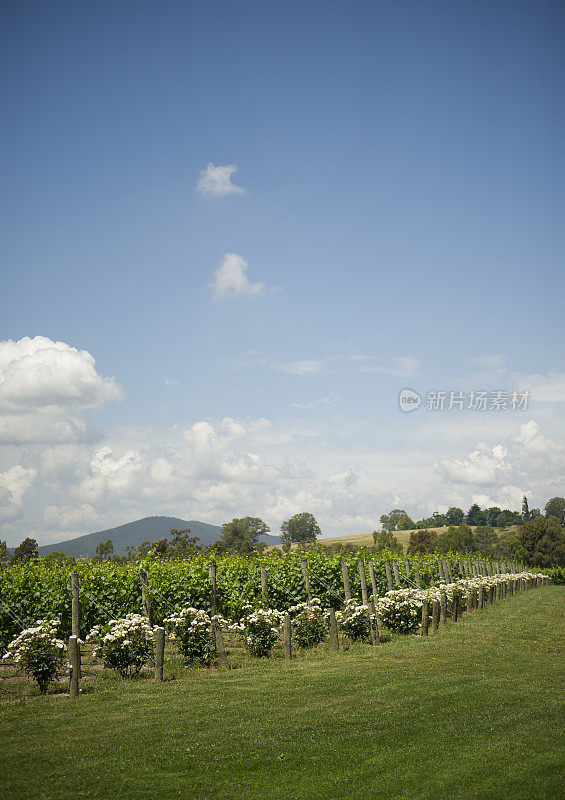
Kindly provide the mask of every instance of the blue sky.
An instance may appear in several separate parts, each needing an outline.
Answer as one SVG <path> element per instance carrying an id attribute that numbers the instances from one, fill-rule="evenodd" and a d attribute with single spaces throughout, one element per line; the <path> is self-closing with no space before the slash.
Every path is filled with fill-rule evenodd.
<path id="1" fill-rule="evenodd" d="M 494 503 L 517 507 L 524 491 L 534 506 L 563 491 L 565 371 L 563 363 L 563 7 L 557 2 L 372 3 L 184 2 L 6 3 L 2 31 L 2 155 L 0 373 L 0 533 L 12 545 L 28 534 L 45 543 L 160 512 L 218 523 L 247 514 L 266 518 L 275 534 L 282 519 L 305 509 L 316 514 L 326 535 L 373 530 L 380 514 L 399 504 L 416 518 L 449 504 Z M 425 396 L 434 390 L 526 390 L 531 394 L 525 411 L 426 411 Z M 398 391 L 407 387 L 420 393 L 425 403 L 413 415 L 399 412 Z M 215 195 L 197 182 L 209 164 L 219 177 Z M 223 265 L 224 292 L 212 286 Z"/>

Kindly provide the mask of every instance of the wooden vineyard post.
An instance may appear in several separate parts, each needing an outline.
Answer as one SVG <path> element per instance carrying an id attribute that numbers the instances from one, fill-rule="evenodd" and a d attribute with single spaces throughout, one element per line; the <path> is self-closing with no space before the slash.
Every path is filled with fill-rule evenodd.
<path id="1" fill-rule="evenodd" d="M 440 605 L 439 601 L 433 601 L 432 608 L 432 630 L 434 633 L 438 630 L 440 617 Z"/>
<path id="2" fill-rule="evenodd" d="M 491 606 L 493 604 L 494 596 L 494 587 L 490 586 L 488 590 L 488 602 Z"/>
<path id="3" fill-rule="evenodd" d="M 416 563 L 414 566 L 414 576 L 417 589 L 421 589 L 421 580 L 418 566 Z"/>
<path id="4" fill-rule="evenodd" d="M 366 577 L 364 560 L 359 558 L 358 563 L 358 567 L 360 579 L 361 587 L 362 601 L 363 605 L 368 605 L 368 595 Z"/>
<path id="5" fill-rule="evenodd" d="M 376 645 L 380 644 L 379 633 L 378 628 L 378 624 L 376 620 L 376 610 L 374 602 L 370 601 L 368 605 L 368 611 L 369 615 L 370 627 L 371 644 Z"/>
<path id="6" fill-rule="evenodd" d="M 371 583 L 372 589 L 372 593 L 375 600 L 377 599 L 378 595 L 375 573 L 374 568 L 374 564 L 371 559 L 369 562 L 369 572 Z"/>
<path id="7" fill-rule="evenodd" d="M 332 650 L 337 651 L 339 650 L 339 644 L 338 629 L 336 615 L 334 608 L 330 608 L 329 611 L 330 635 L 330 645 Z"/>
<path id="8" fill-rule="evenodd" d="M 440 582 L 447 583 L 447 579 L 444 573 L 443 567 L 441 558 L 440 560 L 439 558 L 437 562 L 438 567 L 438 571 L 439 577 Z"/>
<path id="9" fill-rule="evenodd" d="M 351 591 L 349 577 L 348 568 L 346 560 L 342 558 L 342 575 L 343 579 L 344 591 L 346 601 L 351 599 Z"/>
<path id="10" fill-rule="evenodd" d="M 452 622 L 457 622 L 459 615 L 459 601 L 460 603 L 459 591 L 456 590 L 453 594 L 452 602 L 452 606 L 451 617 Z"/>
<path id="11" fill-rule="evenodd" d="M 444 559 L 443 563 L 444 567 L 444 571 L 445 575 L 448 580 L 449 583 L 453 583 L 453 579 L 450 566 L 448 560 Z"/>
<path id="12" fill-rule="evenodd" d="M 392 576 L 390 560 L 388 558 L 384 560 L 385 567 L 388 591 L 392 591 L 394 587 L 393 588 L 393 583 Z"/>
<path id="13" fill-rule="evenodd" d="M 262 602 L 265 607 L 269 606 L 268 605 L 268 580 L 267 569 L 265 564 L 261 564 L 260 571 L 261 569 L 261 588 Z"/>
<path id="14" fill-rule="evenodd" d="M 222 633 L 217 621 L 212 621 L 212 627 L 217 656 L 219 664 L 224 667 L 229 669 L 229 664 L 223 638 Z"/>
<path id="15" fill-rule="evenodd" d="M 159 682 L 163 681 L 164 654 L 165 642 L 165 629 L 159 626 L 154 629 L 155 639 L 155 680 Z"/>
<path id="16" fill-rule="evenodd" d="M 424 566 L 429 570 L 430 576 L 430 585 L 433 586 L 435 585 L 435 577 L 433 569 L 433 565 L 430 563 L 424 562 Z"/>
<path id="17" fill-rule="evenodd" d="M 423 601 L 422 610 L 421 632 L 421 636 L 428 636 L 429 618 L 429 601 Z"/>
<path id="18" fill-rule="evenodd" d="M 76 635 L 70 635 L 68 642 L 68 646 L 69 660 L 71 665 L 70 680 L 70 686 L 69 693 L 70 697 L 78 697 L 79 693 L 79 672 L 80 664 L 78 638 Z"/>
<path id="19" fill-rule="evenodd" d="M 286 613 L 284 617 L 283 633 L 284 649 L 284 653 L 285 659 L 290 660 L 292 657 L 292 647 L 291 640 L 292 636 L 291 631 L 291 621 L 290 614 Z"/>
<path id="20" fill-rule="evenodd" d="M 209 573 L 210 595 L 210 617 L 214 617 L 216 614 L 216 604 L 217 582 L 217 568 L 216 563 L 212 562 L 209 566 Z"/>
<path id="21" fill-rule="evenodd" d="M 77 638 L 77 647 L 80 636 L 80 614 L 79 591 L 79 577 L 77 573 L 73 573 L 71 577 L 71 612 L 71 634 Z M 81 661 L 80 646 L 78 649 L 78 675 L 80 680 L 81 674 Z"/>
<path id="22" fill-rule="evenodd" d="M 407 578 L 410 578 L 411 572 L 411 565 L 409 559 L 406 558 L 404 561 L 405 569 Z"/>
<path id="23" fill-rule="evenodd" d="M 469 613 L 473 611 L 474 609 L 474 590 L 469 589 L 467 596 L 467 612 Z"/>
<path id="24" fill-rule="evenodd" d="M 478 599 L 477 606 L 478 610 L 482 610 L 483 608 L 483 601 L 484 589 L 481 585 L 478 590 Z"/>
<path id="25" fill-rule="evenodd" d="M 396 560 L 393 560 L 392 565 L 394 574 L 394 578 L 397 586 L 399 588 L 401 588 L 401 583 L 400 576 L 398 568 L 398 564 Z"/>
<path id="26" fill-rule="evenodd" d="M 147 573 L 143 571 L 140 574 L 140 578 L 142 598 L 142 602 L 145 616 L 150 627 L 153 627 L 150 601 L 149 597 Z M 147 664 L 151 667 L 154 667 L 155 663 L 153 658 L 149 657 Z"/>
<path id="27" fill-rule="evenodd" d="M 445 625 L 447 620 L 447 598 L 445 592 L 441 592 L 440 597 L 440 621 L 442 625 Z"/>
<path id="28" fill-rule="evenodd" d="M 307 560 L 302 560 L 301 565 L 302 573 L 305 587 L 307 596 L 307 603 L 310 608 L 311 604 L 311 595 Z"/>
<path id="29" fill-rule="evenodd" d="M 229 668 L 229 664 L 227 658 L 222 633 L 216 621 L 212 618 L 212 630 L 216 654 L 219 662 L 224 667 Z M 215 562 L 209 564 L 210 603 L 210 617 L 213 618 L 217 615 L 217 566 Z"/>
<path id="30" fill-rule="evenodd" d="M 141 589 L 142 595 L 142 600 L 145 616 L 147 620 L 150 627 L 152 627 L 152 619 L 151 606 L 149 597 L 148 586 L 147 573 L 143 571 L 140 574 Z"/>

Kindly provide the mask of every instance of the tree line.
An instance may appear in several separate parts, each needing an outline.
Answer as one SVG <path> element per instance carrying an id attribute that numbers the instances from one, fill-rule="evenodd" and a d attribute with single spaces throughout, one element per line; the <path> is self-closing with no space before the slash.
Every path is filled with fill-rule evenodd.
<path id="1" fill-rule="evenodd" d="M 411 529 L 408 554 L 451 551 L 469 552 L 501 558 L 508 558 L 542 567 L 565 564 L 565 497 L 554 497 L 547 502 L 543 513 L 537 508 L 530 509 L 525 496 L 520 513 L 494 507 L 483 509 L 474 503 L 466 514 L 462 509 L 452 507 L 443 515 L 436 511 L 432 516 L 414 523 L 403 509 L 394 509 L 380 518 L 382 530 L 373 532 L 374 547 L 377 551 L 388 550 L 402 554 L 403 548 L 393 533 Z M 116 555 L 111 539 L 99 543 L 93 561 L 113 560 L 120 561 L 143 558 L 150 554 L 163 558 L 184 559 L 201 552 L 230 553 L 252 555 L 262 551 L 265 545 L 259 540 L 271 530 L 261 518 L 249 517 L 235 518 L 221 526 L 221 536 L 218 542 L 208 546 L 200 545 L 198 537 L 190 535 L 190 530 L 171 530 L 171 538 L 162 538 L 154 542 L 147 541 L 136 547 L 127 547 L 125 556 Z M 314 516 L 308 512 L 300 512 L 281 524 L 281 538 L 284 550 L 289 550 L 292 543 L 304 545 L 315 542 L 322 532 Z M 9 563 L 16 564 L 39 559 L 37 540 L 26 538 L 16 549 Z M 48 563 L 70 563 L 75 558 L 53 550 L 42 559 Z M 9 562 L 5 542 L 0 542 L 0 564 Z M 510 531 L 503 531 L 509 525 L 516 526 Z M 446 528 L 439 532 L 431 528 Z M 338 548 L 345 545 L 333 545 Z"/>
<path id="2" fill-rule="evenodd" d="M 380 522 L 384 531 L 395 531 L 436 528 L 460 525 L 464 523 L 473 526 L 487 526 L 503 529 L 512 525 L 519 525 L 542 515 L 540 508 L 529 508 L 527 497 L 523 496 L 521 512 L 514 511 L 494 506 L 483 509 L 475 502 L 466 513 L 460 507 L 450 507 L 444 514 L 436 510 L 431 516 L 415 521 L 402 509 L 394 509 L 387 514 L 383 514 L 380 518 Z M 548 501 L 545 507 L 545 514 L 559 517 L 563 512 L 564 498 L 556 497 Z"/>
<path id="3" fill-rule="evenodd" d="M 112 560 L 118 562 L 146 557 L 150 553 L 161 558 L 184 559 L 200 552 L 214 552 L 220 554 L 231 552 L 243 555 L 251 555 L 264 549 L 265 545 L 259 540 L 271 530 L 261 518 L 249 517 L 235 518 L 221 526 L 221 536 L 218 542 L 205 547 L 199 543 L 199 537 L 190 535 L 190 529 L 179 530 L 171 529 L 171 539 L 163 538 L 156 541 L 146 541 L 136 547 L 127 547 L 125 556 L 116 555 L 111 539 L 98 543 L 93 561 Z M 321 530 L 313 515 L 308 512 L 300 512 L 281 524 L 281 537 L 284 549 L 289 549 L 292 543 L 306 543 L 315 541 L 321 534 Z M 36 539 L 26 538 L 15 550 L 13 556 L 9 560 L 5 541 L 0 543 L 0 564 L 19 564 L 39 559 L 38 545 Z M 55 549 L 41 559 L 47 563 L 73 563 L 75 559 Z"/>

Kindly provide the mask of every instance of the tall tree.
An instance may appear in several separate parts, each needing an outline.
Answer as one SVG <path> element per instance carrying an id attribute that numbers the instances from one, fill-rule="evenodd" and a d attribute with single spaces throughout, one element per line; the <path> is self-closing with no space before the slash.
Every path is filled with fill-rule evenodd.
<path id="1" fill-rule="evenodd" d="M 545 512 L 546 516 L 554 516 L 561 524 L 565 523 L 565 498 L 561 497 L 554 497 L 548 501 L 545 507 Z"/>
<path id="2" fill-rule="evenodd" d="M 295 515 L 288 520 L 283 522 L 281 526 L 281 536 L 284 544 L 285 544 L 315 541 L 318 536 L 321 535 L 321 530 L 314 516 L 308 512 L 302 512 Z"/>
<path id="3" fill-rule="evenodd" d="M 463 523 L 465 518 L 464 512 L 461 508 L 455 507 L 450 507 L 446 513 L 445 517 L 448 525 L 459 525 Z"/>
<path id="4" fill-rule="evenodd" d="M 485 513 L 481 510 L 478 504 L 474 503 L 470 508 L 466 516 L 466 521 L 468 525 L 482 525 L 486 523 L 486 517 Z"/>
<path id="5" fill-rule="evenodd" d="M 99 543 L 96 548 L 96 556 L 102 560 L 110 556 L 114 553 L 114 549 L 113 544 L 111 539 L 109 539 L 104 542 Z"/>
<path id="6" fill-rule="evenodd" d="M 11 564 L 24 563 L 38 559 L 38 545 L 36 540 L 28 537 L 20 543 L 21 544 L 17 547 L 11 560 Z"/>
<path id="7" fill-rule="evenodd" d="M 499 507 L 493 506 L 494 507 L 487 508 L 485 513 L 486 515 L 486 522 L 488 526 L 496 527 L 498 518 L 502 511 Z"/>
<path id="8" fill-rule="evenodd" d="M 524 494 L 522 502 L 522 518 L 524 522 L 527 522 L 530 518 L 530 512 L 527 498 Z"/>
<path id="9" fill-rule="evenodd" d="M 416 525 L 408 515 L 406 511 L 401 509 L 393 509 L 388 515 L 384 514 L 380 518 L 380 522 L 383 526 L 383 530 L 392 532 L 394 531 L 415 529 Z"/>
<path id="10" fill-rule="evenodd" d="M 6 563 L 8 559 L 7 548 L 7 546 L 6 541 L 0 541 L 0 563 Z"/>
<path id="11" fill-rule="evenodd" d="M 565 564 L 565 528 L 553 514 L 545 517 L 541 516 L 529 521 L 522 526 L 518 535 L 519 540 L 527 552 L 529 563 L 543 567 Z"/>
<path id="12" fill-rule="evenodd" d="M 245 555 L 250 554 L 258 550 L 260 536 L 267 534 L 270 529 L 260 518 L 244 517 L 246 518 L 235 518 L 230 522 L 222 525 L 222 535 L 217 546 L 217 552 L 235 552 Z"/>
<path id="13" fill-rule="evenodd" d="M 189 536 L 190 532 L 189 528 L 181 530 L 171 529 L 171 533 L 172 537 L 168 544 L 168 553 L 172 558 L 179 559 L 187 558 L 201 550 L 201 547 L 196 543 L 200 540 L 198 536 Z"/>

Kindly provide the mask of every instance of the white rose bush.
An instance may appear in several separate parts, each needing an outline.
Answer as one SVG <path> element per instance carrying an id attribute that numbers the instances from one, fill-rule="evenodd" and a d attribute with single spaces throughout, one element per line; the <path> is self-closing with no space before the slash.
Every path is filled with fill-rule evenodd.
<path id="1" fill-rule="evenodd" d="M 65 642 L 58 637 L 58 629 L 60 625 L 60 620 L 37 620 L 35 625 L 22 631 L 19 635 L 8 644 L 3 660 L 10 660 L 17 665 L 18 669 L 28 674 L 37 683 L 41 693 L 45 694 L 50 684 L 55 681 L 64 668 L 68 668 L 68 663 L 65 657 Z"/>
<path id="2" fill-rule="evenodd" d="M 368 606 L 360 603 L 355 599 L 346 600 L 343 610 L 336 611 L 336 619 L 339 627 L 346 636 L 353 641 L 368 641 L 370 638 L 370 630 L 371 618 Z"/>
<path id="3" fill-rule="evenodd" d="M 122 677 L 132 677 L 138 674 L 145 663 L 152 657 L 154 641 L 153 631 L 144 616 L 132 613 L 123 618 L 110 620 L 105 626 L 95 626 L 87 636 L 87 641 L 97 643 L 93 656 L 101 658 L 105 667 L 117 670 Z"/>
<path id="4" fill-rule="evenodd" d="M 229 630 L 238 633 L 241 637 L 248 652 L 256 657 L 268 657 L 276 641 L 281 638 L 281 630 L 284 620 L 284 613 L 275 609 L 253 608 L 248 604 L 243 607 L 244 615 L 241 621 L 233 623 L 229 626 Z"/>
<path id="5" fill-rule="evenodd" d="M 210 617 L 205 611 L 190 607 L 185 607 L 179 612 L 164 619 L 164 625 L 169 634 L 169 638 L 175 643 L 178 650 L 183 657 L 186 663 L 190 665 L 197 664 L 208 666 L 212 663 L 215 653 L 214 624 L 220 628 L 228 626 L 229 622 L 218 615 Z"/>
<path id="6" fill-rule="evenodd" d="M 292 632 L 293 641 L 300 647 L 304 649 L 310 648 L 315 646 L 327 638 L 327 620 L 319 598 L 313 598 L 309 607 L 308 603 L 301 603 L 290 607 L 287 612 L 291 615 Z"/>

